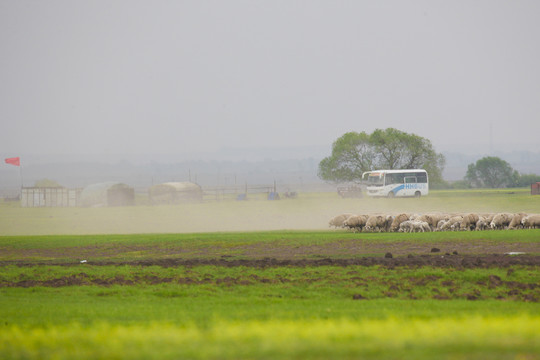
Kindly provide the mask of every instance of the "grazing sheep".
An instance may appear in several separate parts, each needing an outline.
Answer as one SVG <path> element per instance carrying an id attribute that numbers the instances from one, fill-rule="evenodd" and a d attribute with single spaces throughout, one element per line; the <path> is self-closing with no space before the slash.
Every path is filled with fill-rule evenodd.
<path id="1" fill-rule="evenodd" d="M 491 229 L 495 230 L 498 229 L 503 229 L 507 227 L 512 220 L 513 216 L 513 214 L 507 213 L 497 213 L 493 218 L 493 219 L 490 224 Z"/>
<path id="2" fill-rule="evenodd" d="M 353 214 L 345 213 L 343 214 L 341 214 L 334 217 L 329 221 L 329 226 L 332 227 L 338 228 L 339 227 L 343 227 L 343 223 Z"/>
<path id="3" fill-rule="evenodd" d="M 404 213 L 397 215 L 393 220 L 390 226 L 390 231 L 394 232 L 399 230 L 400 226 L 401 223 L 405 221 L 409 220 L 409 215 L 408 215 Z"/>
<path id="4" fill-rule="evenodd" d="M 524 217 L 521 222 L 524 228 L 531 229 L 533 229 L 540 228 L 540 215 L 538 214 L 533 214 Z"/>
<path id="5" fill-rule="evenodd" d="M 443 214 L 439 213 L 432 213 L 428 214 L 425 214 L 418 217 L 413 220 L 415 220 L 427 222 L 430 225 L 431 229 L 436 229 L 439 221 L 447 218 L 447 216 Z"/>
<path id="6" fill-rule="evenodd" d="M 460 224 L 460 230 L 463 231 L 467 231 L 474 230 L 479 219 L 479 215 L 472 213 L 468 213 L 470 214 L 465 215 L 462 220 Z"/>
<path id="7" fill-rule="evenodd" d="M 455 230 L 456 226 L 453 225 L 457 224 L 458 227 L 458 229 L 463 218 L 463 216 L 459 215 L 449 218 L 448 221 L 442 226 L 441 230 L 444 231 L 451 231 Z"/>
<path id="8" fill-rule="evenodd" d="M 421 216 L 422 215 L 418 214 L 414 213 L 416 214 L 410 214 L 409 216 L 409 220 L 414 220 Z"/>
<path id="9" fill-rule="evenodd" d="M 438 223 L 442 220 L 447 220 L 451 217 L 446 214 L 442 213 L 432 213 L 431 216 L 433 221 L 430 225 L 435 229 L 438 225 Z"/>
<path id="10" fill-rule="evenodd" d="M 332 218 L 329 222 L 330 227 L 340 228 L 347 228 L 356 232 L 364 231 L 367 232 L 381 232 L 385 231 L 400 232 L 452 231 L 459 231 L 501 229 L 540 228 L 540 214 L 529 215 L 525 213 L 486 213 L 482 214 L 470 213 L 465 214 L 461 213 L 439 213 L 419 214 L 401 213 L 396 216 L 383 214 L 361 215 L 356 215 L 348 213 L 343 213 Z"/>
<path id="11" fill-rule="evenodd" d="M 490 229 L 489 228 L 489 223 L 485 218 L 481 217 L 479 217 L 479 219 L 476 224 L 475 230 L 479 231 L 484 230 Z"/>
<path id="12" fill-rule="evenodd" d="M 414 219 L 416 221 L 425 222 L 433 226 L 434 219 L 432 215 L 433 214 L 424 214 Z M 436 227 L 438 221 L 435 221 L 435 222 L 434 226 Z"/>
<path id="13" fill-rule="evenodd" d="M 489 214 L 483 214 L 480 216 L 484 217 L 485 221 L 489 224 L 490 224 L 496 214 L 492 213 L 487 213 Z"/>
<path id="14" fill-rule="evenodd" d="M 364 228 L 366 232 L 382 231 L 386 231 L 388 228 L 389 224 L 391 224 L 392 218 L 391 216 L 379 215 L 371 215 L 367 220 Z"/>
<path id="15" fill-rule="evenodd" d="M 344 221 L 343 226 L 353 230 L 356 231 L 362 231 L 362 230 L 366 224 L 368 217 L 368 215 L 351 215 Z"/>
<path id="16" fill-rule="evenodd" d="M 527 214 L 523 213 L 516 213 L 518 214 L 514 214 L 511 222 L 509 223 L 508 228 L 510 230 L 516 229 L 518 228 L 522 228 L 523 226 L 521 222 L 523 218 L 527 216 Z"/>
<path id="17" fill-rule="evenodd" d="M 437 223 L 437 227 L 433 230 L 436 231 L 442 231 L 442 229 L 444 225 L 448 220 L 443 219 L 441 220 Z"/>

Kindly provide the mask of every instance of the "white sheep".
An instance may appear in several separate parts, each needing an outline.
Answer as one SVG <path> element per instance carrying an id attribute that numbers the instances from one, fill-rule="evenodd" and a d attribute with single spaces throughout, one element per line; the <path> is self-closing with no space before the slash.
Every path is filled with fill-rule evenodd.
<path id="1" fill-rule="evenodd" d="M 483 217 L 479 217 L 479 219 L 476 224 L 475 229 L 476 230 L 478 231 L 485 230 L 489 229 L 489 222 L 484 218 Z"/>
<path id="2" fill-rule="evenodd" d="M 392 220 L 392 216 L 378 215 L 371 215 L 367 220 L 364 228 L 366 232 L 382 231 L 386 231 L 388 228 L 389 224 L 391 224 Z"/>
<path id="3" fill-rule="evenodd" d="M 401 222 L 399 226 L 399 232 L 411 232 L 413 228 L 413 221 L 411 220 L 406 220 L 402 222 Z"/>
<path id="4" fill-rule="evenodd" d="M 413 230 L 415 232 L 429 232 L 431 231 L 431 227 L 429 223 L 425 221 L 416 221 L 416 220 L 412 222 Z"/>
<path id="5" fill-rule="evenodd" d="M 437 227 L 433 230 L 436 231 L 442 231 L 444 225 L 448 220 L 443 219 L 441 220 L 437 223 Z"/>
<path id="6" fill-rule="evenodd" d="M 443 225 L 441 229 L 443 231 L 452 231 L 456 229 L 455 223 L 456 225 L 457 223 L 458 230 L 463 217 L 464 216 L 458 215 L 457 216 L 453 216 L 449 218 L 447 222 L 444 224 Z"/>
<path id="7" fill-rule="evenodd" d="M 338 228 L 339 227 L 343 227 L 343 223 L 347 220 L 347 218 L 354 214 L 345 213 L 343 214 L 337 215 L 330 220 L 329 222 L 329 226 L 332 227 Z"/>
<path id="8" fill-rule="evenodd" d="M 516 213 L 515 215 L 514 213 L 512 220 L 509 224 L 508 227 L 509 230 L 513 230 L 518 228 L 522 228 L 523 227 L 522 222 L 521 224 L 523 218 L 527 216 L 527 214 L 525 213 Z"/>
<path id="9" fill-rule="evenodd" d="M 402 222 L 409 220 L 409 215 L 404 213 L 397 215 L 393 220 L 390 226 L 390 231 L 394 231 L 392 232 L 398 231 Z"/>
<path id="10" fill-rule="evenodd" d="M 464 216 L 460 224 L 460 230 L 462 231 L 466 231 L 473 230 L 476 226 L 477 221 L 478 223 L 479 217 L 477 214 L 473 213 L 469 213 Z"/>
<path id="11" fill-rule="evenodd" d="M 362 231 L 362 230 L 366 224 L 367 218 L 368 220 L 368 215 L 351 215 L 343 222 L 343 226 L 353 230 L 356 231 Z"/>
<path id="12" fill-rule="evenodd" d="M 540 228 L 540 215 L 538 214 L 533 214 L 524 217 L 521 222 L 524 228 L 531 229 L 533 229 Z"/>
<path id="13" fill-rule="evenodd" d="M 512 220 L 513 216 L 513 214 L 507 213 L 497 213 L 493 218 L 493 219 L 490 224 L 491 229 L 495 230 L 499 229 L 503 229 L 507 227 Z"/>

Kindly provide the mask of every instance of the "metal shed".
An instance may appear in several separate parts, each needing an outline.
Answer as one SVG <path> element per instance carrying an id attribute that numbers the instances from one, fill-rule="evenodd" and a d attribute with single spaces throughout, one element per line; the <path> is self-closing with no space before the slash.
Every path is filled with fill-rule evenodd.
<path id="1" fill-rule="evenodd" d="M 101 183 L 93 184 L 84 188 L 81 193 L 81 205 L 88 207 L 113 206 L 127 206 L 134 205 L 134 189 L 123 183 L 109 182 L 105 182 Z"/>

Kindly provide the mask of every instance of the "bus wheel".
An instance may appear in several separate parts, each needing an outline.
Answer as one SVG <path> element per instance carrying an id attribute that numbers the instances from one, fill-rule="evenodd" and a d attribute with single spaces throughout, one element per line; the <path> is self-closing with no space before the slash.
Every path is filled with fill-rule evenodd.
<path id="1" fill-rule="evenodd" d="M 393 193 L 392 191 L 388 193 L 387 197 L 389 198 L 393 198 L 395 196 L 394 191 Z"/>
<path id="2" fill-rule="evenodd" d="M 414 195 L 416 198 L 420 198 L 421 196 L 421 192 L 420 191 L 416 191 Z"/>

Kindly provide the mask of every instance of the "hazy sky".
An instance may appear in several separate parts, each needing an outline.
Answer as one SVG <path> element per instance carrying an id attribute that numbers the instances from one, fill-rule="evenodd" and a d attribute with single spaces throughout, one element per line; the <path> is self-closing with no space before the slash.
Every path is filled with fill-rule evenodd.
<path id="1" fill-rule="evenodd" d="M 284 147 L 328 145 L 347 131 L 372 131 L 377 128 L 393 127 L 429 138 L 438 151 L 476 149 L 488 151 L 491 137 L 494 148 L 540 151 L 540 1 L 432 1 L 179 1 L 19 1 L 0 0 L 0 152 L 16 155 L 20 153 L 129 154 L 218 152 L 224 148 Z"/>

